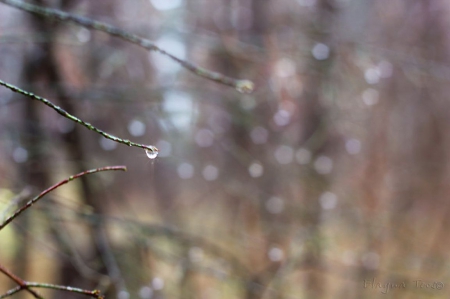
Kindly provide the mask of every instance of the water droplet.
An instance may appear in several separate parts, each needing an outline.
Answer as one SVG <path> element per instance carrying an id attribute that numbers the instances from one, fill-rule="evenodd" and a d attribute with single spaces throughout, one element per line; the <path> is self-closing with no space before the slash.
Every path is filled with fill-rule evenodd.
<path id="1" fill-rule="evenodd" d="M 250 175 L 255 178 L 263 175 L 264 169 L 262 165 L 258 162 L 254 162 L 249 166 L 248 170 Z"/>
<path id="2" fill-rule="evenodd" d="M 379 98 L 379 92 L 376 90 L 372 88 L 369 88 L 365 90 L 362 95 L 363 102 L 368 106 L 370 106 L 374 105 L 378 102 Z"/>
<path id="3" fill-rule="evenodd" d="M 188 179 L 194 176 L 194 168 L 191 164 L 184 162 L 177 167 L 177 171 L 180 178 L 184 179 Z"/>
<path id="4" fill-rule="evenodd" d="M 153 294 L 153 289 L 148 286 L 144 286 L 139 290 L 139 294 L 140 298 L 144 299 L 148 299 L 152 298 Z"/>
<path id="5" fill-rule="evenodd" d="M 274 196 L 267 200 L 265 205 L 267 210 L 271 213 L 273 214 L 277 214 L 281 213 L 284 209 L 284 200 L 279 197 Z"/>
<path id="6" fill-rule="evenodd" d="M 85 28 L 81 28 L 76 34 L 76 36 L 79 41 L 79 42 L 84 43 L 88 42 L 91 38 L 91 34 L 89 30 Z"/>
<path id="7" fill-rule="evenodd" d="M 254 83 L 248 80 L 239 80 L 236 84 L 236 90 L 242 93 L 251 93 L 254 89 Z"/>
<path id="8" fill-rule="evenodd" d="M 276 150 L 274 154 L 277 161 L 281 164 L 288 164 L 292 162 L 293 161 L 294 153 L 293 149 L 291 147 L 284 145 L 280 145 Z"/>
<path id="9" fill-rule="evenodd" d="M 312 54 L 316 60 L 325 60 L 329 57 L 330 53 L 330 48 L 326 45 L 322 43 L 318 43 L 313 47 L 312 52 Z"/>
<path id="10" fill-rule="evenodd" d="M 268 132 L 265 128 L 258 126 L 253 129 L 250 134 L 252 139 L 253 143 L 258 144 L 263 144 L 267 142 L 268 136 Z"/>
<path id="11" fill-rule="evenodd" d="M 331 158 L 324 156 L 320 156 L 315 160 L 314 165 L 315 170 L 320 174 L 324 174 L 323 175 L 331 173 L 331 172 L 333 168 L 333 161 Z"/>
<path id="12" fill-rule="evenodd" d="M 217 179 L 219 174 L 219 169 L 216 167 L 212 165 L 208 165 L 203 169 L 202 174 L 203 176 L 206 181 L 213 181 Z"/>
<path id="13" fill-rule="evenodd" d="M 294 61 L 288 58 L 283 58 L 279 60 L 278 60 L 276 64 L 275 65 L 275 73 L 280 77 L 287 77 L 295 75 L 296 71 L 296 65 Z"/>
<path id="14" fill-rule="evenodd" d="M 28 152 L 25 148 L 21 147 L 17 147 L 13 152 L 12 154 L 13 158 L 14 161 L 18 163 L 23 163 L 27 161 L 28 159 Z"/>
<path id="15" fill-rule="evenodd" d="M 122 299 L 128 299 L 130 298 L 130 294 L 125 290 L 121 290 L 117 295 L 117 298 Z"/>
<path id="16" fill-rule="evenodd" d="M 319 200 L 320 204 L 324 210 L 331 210 L 335 208 L 337 204 L 337 197 L 334 193 L 330 192 L 327 191 L 320 195 Z"/>
<path id="17" fill-rule="evenodd" d="M 380 71 L 376 68 L 367 68 L 364 73 L 364 77 L 367 83 L 373 85 L 373 84 L 377 84 L 380 80 Z"/>
<path id="18" fill-rule="evenodd" d="M 164 280 L 162 278 L 156 277 L 154 278 L 153 278 L 152 282 L 152 286 L 154 290 L 160 290 L 164 288 Z"/>
<path id="19" fill-rule="evenodd" d="M 347 140 L 345 145 L 346 147 L 347 152 L 352 155 L 358 154 L 361 150 L 361 143 L 359 140 L 355 139 L 349 139 L 351 140 Z"/>
<path id="20" fill-rule="evenodd" d="M 295 157 L 298 163 L 302 165 L 308 164 L 311 160 L 311 156 L 312 156 L 310 151 L 306 149 L 302 148 L 301 148 L 296 152 Z"/>
<path id="21" fill-rule="evenodd" d="M 275 114 L 273 118 L 275 123 L 279 126 L 286 126 L 290 121 L 290 113 L 287 111 L 283 109 L 279 109 Z"/>
<path id="22" fill-rule="evenodd" d="M 144 123 L 141 121 L 137 120 L 133 120 L 129 123 L 128 128 L 128 130 L 132 136 L 138 137 L 139 136 L 143 136 L 145 133 L 146 128 Z"/>
<path id="23" fill-rule="evenodd" d="M 146 154 L 149 159 L 154 159 L 158 156 L 158 152 L 159 152 L 157 148 L 152 146 L 148 146 L 150 147 L 147 149 L 145 149 Z"/>
<path id="24" fill-rule="evenodd" d="M 277 247 L 273 247 L 269 250 L 268 255 L 269 259 L 273 262 L 278 262 L 282 260 L 284 256 L 284 254 L 283 250 Z"/>

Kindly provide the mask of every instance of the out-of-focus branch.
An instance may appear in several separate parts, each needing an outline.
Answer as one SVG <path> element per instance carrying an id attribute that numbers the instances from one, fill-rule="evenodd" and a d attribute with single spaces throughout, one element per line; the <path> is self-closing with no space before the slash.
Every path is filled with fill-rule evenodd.
<path id="1" fill-rule="evenodd" d="M 106 217 L 101 215 L 97 215 L 92 213 L 87 214 L 83 213 L 78 213 L 91 221 L 99 222 L 102 221 L 109 221 L 119 223 L 127 226 L 131 229 L 134 227 L 138 228 L 139 232 L 144 235 L 146 240 L 147 240 L 149 236 L 165 236 L 173 241 L 177 241 L 188 246 L 198 246 L 200 247 L 209 253 L 218 257 L 222 258 L 231 264 L 231 265 L 236 272 L 244 276 L 249 275 L 250 271 L 242 260 L 233 253 L 218 245 L 202 237 L 190 234 L 176 228 L 156 224 L 144 223 L 130 219 L 123 219 L 110 216 Z"/>
<path id="2" fill-rule="evenodd" d="M 103 171 L 113 171 L 117 170 L 126 171 L 126 166 L 108 166 L 106 167 L 98 168 L 85 171 L 69 177 L 69 178 L 62 181 L 56 184 L 45 190 L 28 202 L 5 220 L 0 225 L 0 230 L 2 229 L 23 212 L 34 204 L 44 196 L 50 192 L 67 183 L 82 176 Z"/>
<path id="3" fill-rule="evenodd" d="M 10 200 L 8 204 L 0 214 L 0 218 L 1 220 L 5 218 L 8 211 L 17 205 L 26 200 L 31 196 L 31 188 L 27 187 L 24 189 L 18 194 L 11 199 Z"/>
<path id="4" fill-rule="evenodd" d="M 18 290 L 14 292 L 8 291 L 9 295 L 7 296 L 9 296 L 21 290 L 26 290 L 36 298 L 39 299 L 44 299 L 42 296 L 33 290 L 31 290 L 25 281 L 14 274 L 12 273 L 2 265 L 0 263 L 0 271 L 16 283 L 18 284 Z M 2 298 L 4 298 L 3 295 Z"/>
<path id="5" fill-rule="evenodd" d="M 54 104 L 48 100 L 32 93 L 21 89 L 13 85 L 0 80 L 0 85 L 4 86 L 8 88 L 14 92 L 24 95 L 32 99 L 37 100 L 52 108 L 61 115 L 75 122 L 80 124 L 89 129 L 101 135 L 106 138 L 114 141 L 120 143 L 130 146 L 142 148 L 153 153 L 156 157 L 158 150 L 155 146 L 136 143 L 126 139 L 122 139 L 118 137 L 112 135 L 103 131 L 89 123 L 84 121 L 69 113 L 60 107 Z"/>
<path id="6" fill-rule="evenodd" d="M 72 22 L 84 27 L 104 32 L 140 46 L 148 50 L 158 52 L 174 60 L 188 70 L 201 77 L 226 85 L 233 87 L 241 93 L 251 93 L 254 89 L 254 83 L 248 80 L 242 80 L 231 78 L 219 73 L 210 71 L 185 60 L 179 58 L 167 52 L 159 47 L 149 40 L 127 32 L 119 28 L 106 23 L 97 21 L 84 17 L 72 14 L 55 9 L 46 8 L 39 6 L 26 3 L 16 0 L 0 0 L 0 2 L 39 16 L 50 18 L 65 22 Z"/>

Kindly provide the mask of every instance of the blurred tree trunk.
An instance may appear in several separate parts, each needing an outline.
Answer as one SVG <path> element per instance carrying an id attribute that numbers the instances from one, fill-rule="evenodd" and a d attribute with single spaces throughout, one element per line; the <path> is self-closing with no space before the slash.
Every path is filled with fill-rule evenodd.
<path id="1" fill-rule="evenodd" d="M 27 59 L 26 66 L 24 72 L 25 76 L 24 81 L 28 84 L 33 84 L 39 79 L 46 78 L 46 90 L 53 91 L 62 108 L 75 115 L 79 115 L 69 95 L 64 89 L 64 80 L 61 76 L 55 51 L 57 31 L 65 24 L 47 19 L 31 16 L 32 28 L 35 34 L 45 34 L 48 40 L 44 43 L 34 45 L 34 49 Z M 48 153 L 44 153 L 44 148 L 50 148 L 44 144 L 45 138 L 40 125 L 41 121 L 36 110 L 43 105 L 38 102 L 27 100 L 24 119 L 26 136 L 24 143 L 30 154 L 30 158 L 24 167 L 24 176 L 31 185 L 42 190 L 48 187 L 49 165 Z M 105 258 L 110 252 L 108 241 L 100 220 L 90 230 L 91 243 L 93 247 L 91 260 L 101 266 L 97 269 L 100 273 L 109 274 L 116 283 L 119 278 L 116 268 L 111 260 L 110 271 L 107 270 Z M 100 276 L 83 277 L 71 259 L 63 257 L 59 262 L 59 279 L 56 283 L 63 285 L 82 287 L 89 289 L 98 287 Z M 85 156 L 80 131 L 82 126 L 75 126 L 72 131 L 64 135 L 64 139 L 69 159 L 75 162 L 75 173 L 81 172 L 92 167 L 86 163 L 90 160 Z M 81 197 L 86 204 L 92 207 L 95 214 L 103 215 L 103 208 L 96 198 L 101 198 L 101 194 L 94 192 L 91 185 L 88 181 L 96 178 L 83 176 L 80 180 L 82 188 Z M 75 238 L 62 239 L 60 234 L 66 234 L 66 231 L 56 231 L 62 228 L 54 223 L 50 223 L 50 228 L 59 247 L 63 251 L 70 254 L 70 247 L 76 247 Z M 17 252 L 18 259 L 17 263 L 23 270 L 17 272 L 20 277 L 25 271 L 27 262 L 26 255 L 27 242 L 23 242 L 23 248 Z M 63 9 L 67 9 L 75 2 L 67 0 L 61 3 Z M 66 293 L 64 298 L 78 298 L 75 293 Z M 36 1 L 36 4 L 46 6 L 47 1 Z M 67 240 L 74 240 L 74 244 L 67 244 Z M 27 215 L 20 220 L 25 223 Z M 49 209 L 50 213 L 55 213 L 55 209 Z M 57 219 L 54 216 L 48 219 Z"/>
<path id="2" fill-rule="evenodd" d="M 42 107 L 39 102 L 25 99 L 23 115 L 20 120 L 23 120 L 22 139 L 22 145 L 28 152 L 28 160 L 20 166 L 20 177 L 24 179 L 21 183 L 32 187 L 33 193 L 38 193 L 46 189 L 49 185 L 49 179 L 50 163 L 49 154 L 46 150 L 46 141 L 45 134 L 42 128 L 39 112 Z M 31 225 L 29 213 L 24 213 L 16 220 L 24 239 L 17 245 L 19 249 L 15 252 L 14 267 L 15 274 L 26 279 L 29 275 L 31 261 L 29 257 L 32 251 L 32 244 L 34 240 L 30 236 Z M 39 69 L 41 60 L 39 56 L 42 52 L 39 49 L 25 56 L 23 75 L 21 82 L 28 84 L 35 81 L 39 75 L 36 71 Z M 25 298 L 29 295 L 22 292 L 16 296 Z M 28 89 L 33 93 L 33 88 Z"/>
<path id="3" fill-rule="evenodd" d="M 333 88 L 329 73 L 333 64 L 333 42 L 331 35 L 336 15 L 333 1 L 327 0 L 321 0 L 316 2 L 315 13 L 311 18 L 308 34 L 310 49 L 314 49 L 315 43 L 322 43 L 331 49 L 329 56 L 324 59 L 319 59 L 310 54 L 309 66 L 305 73 L 304 94 L 301 98 L 299 104 L 301 116 L 301 124 L 302 130 L 300 138 L 300 147 L 313 135 L 320 136 L 320 144 L 309 144 L 314 161 L 322 155 L 327 156 L 332 152 L 331 148 L 335 147 L 332 137 L 333 133 L 326 122 L 327 116 L 327 110 L 323 105 L 326 98 L 325 92 Z M 321 195 L 329 189 L 330 183 L 330 174 L 318 173 L 316 167 L 312 167 L 302 185 L 305 211 L 302 223 L 307 233 L 307 239 L 305 243 L 304 267 L 305 273 L 305 280 L 304 291 L 307 298 L 322 298 L 326 290 L 324 271 L 325 264 L 322 254 L 321 218 L 323 211 L 319 199 Z"/>
<path id="4" fill-rule="evenodd" d="M 70 260 L 62 259 L 60 267 L 60 284 L 65 285 L 82 285 L 88 289 L 101 287 L 105 287 L 105 281 L 101 281 L 102 274 L 108 276 L 111 280 L 115 288 L 107 288 L 104 295 L 112 297 L 119 291 L 125 290 L 125 286 L 110 246 L 107 234 L 101 217 L 106 214 L 106 210 L 105 193 L 102 188 L 94 188 L 94 181 L 99 178 L 83 176 L 79 180 L 81 184 L 81 192 L 80 197 L 87 206 L 92 207 L 93 214 L 99 216 L 89 227 L 89 237 L 91 240 L 92 248 L 88 262 L 97 273 L 90 271 L 90 277 L 83 277 L 79 271 Z M 59 101 L 64 108 L 70 113 L 76 115 L 84 114 L 78 110 L 73 99 L 70 94 L 64 87 L 65 80 L 59 63 L 64 63 L 64 61 L 58 61 L 54 43 L 49 45 L 49 59 L 47 67 L 47 74 L 50 86 L 55 86 L 55 91 Z M 86 154 L 83 145 L 83 135 L 84 129 L 80 126 L 76 125 L 73 130 L 63 135 L 63 139 L 65 144 L 69 160 L 76 162 L 74 172 L 78 173 L 91 168 L 90 159 Z M 66 0 L 61 3 L 65 11 L 76 3 L 71 0 Z M 76 246 L 76 244 L 64 244 L 64 241 L 57 237 L 62 248 L 68 249 L 67 246 Z M 56 34 L 59 26 L 54 26 L 48 30 Z M 57 23 L 60 27 L 64 23 Z M 70 293 L 71 297 L 78 297 Z M 54 38 L 50 41 L 57 42 Z M 61 233 L 55 232 L 55 236 Z"/>
<path id="5" fill-rule="evenodd" d="M 42 127 L 40 112 L 43 107 L 41 103 L 27 99 L 24 99 L 24 105 L 23 114 L 21 118 L 23 127 L 21 141 L 22 145 L 28 152 L 28 160 L 20 166 L 20 177 L 24 179 L 21 183 L 32 187 L 33 193 L 40 192 L 49 187 L 50 159 L 47 144 L 47 139 Z M 25 213 L 15 221 L 22 231 L 23 237 L 22 242 L 18 243 L 18 248 L 15 253 L 14 266 L 14 273 L 20 277 L 27 279 L 29 276 L 31 262 L 30 257 L 33 240 L 30 236 L 31 225 L 29 213 Z M 21 82 L 26 85 L 32 86 L 28 89 L 33 92 L 33 84 L 42 78 L 41 70 L 43 61 L 45 58 L 45 44 L 36 44 L 33 49 L 28 51 L 24 58 Z M 40 19 L 33 16 L 30 18 L 31 26 L 34 32 L 38 32 L 43 29 L 43 25 Z M 22 292 L 16 296 L 24 298 L 30 295 Z"/>

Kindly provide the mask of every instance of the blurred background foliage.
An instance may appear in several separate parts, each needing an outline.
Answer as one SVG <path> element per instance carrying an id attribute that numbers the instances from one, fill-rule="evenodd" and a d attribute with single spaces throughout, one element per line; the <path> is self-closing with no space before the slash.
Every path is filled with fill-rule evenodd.
<path id="1" fill-rule="evenodd" d="M 35 17 L 4 5 L 0 6 L 0 78 L 51 100 L 68 111 L 110 133 L 140 143 L 156 145 L 160 150 L 159 158 L 149 161 L 143 150 L 119 145 L 71 122 L 41 104 L 0 87 L 0 211 L 2 219 L 25 200 L 58 181 L 83 170 L 110 165 L 127 165 L 128 173 L 103 173 L 86 177 L 62 187 L 34 206 L 0 233 L 0 261 L 25 280 L 54 283 L 104 291 L 108 298 L 247 298 L 446 298 L 450 296 L 449 228 L 450 215 L 449 152 L 450 4 L 447 0 L 117 0 L 102 1 L 37 0 L 32 3 L 60 9 L 106 22 L 155 41 L 159 46 L 181 58 L 232 77 L 254 80 L 256 91 L 246 96 L 229 87 L 199 78 L 158 53 L 152 53 L 108 35 L 72 25 Z M 41 291 L 49 298 L 80 298 L 76 295 Z M 16 285 L 0 276 L 0 290 L 2 294 Z M 432 288 L 433 282 L 443 282 L 443 289 Z M 418 288 L 417 280 L 432 283 Z M 24 292 L 15 298 L 30 297 Z"/>

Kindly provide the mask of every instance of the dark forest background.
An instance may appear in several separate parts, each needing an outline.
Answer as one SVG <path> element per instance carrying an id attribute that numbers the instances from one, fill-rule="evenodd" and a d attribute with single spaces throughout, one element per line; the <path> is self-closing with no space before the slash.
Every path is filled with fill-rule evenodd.
<path id="1" fill-rule="evenodd" d="M 40 103 L 0 87 L 0 220 L 16 205 L 61 180 L 83 170 L 110 165 L 127 165 L 128 173 L 110 172 L 84 177 L 49 194 L 0 233 L 0 262 L 26 280 L 103 290 L 107 298 L 227 299 L 376 298 L 448 298 L 450 294 L 450 164 L 450 1 L 444 0 L 117 0 L 102 1 L 42 0 L 32 2 L 109 23 L 152 40 L 168 52 L 204 67 L 232 77 L 253 80 L 256 88 L 252 94 L 241 94 L 232 88 L 197 77 L 163 55 L 150 52 L 111 36 L 74 25 L 36 17 L 0 3 L 0 78 L 51 100 L 68 111 L 114 135 L 159 147 L 159 158 L 150 161 L 142 149 L 117 144 L 66 119 Z M 82 298 L 78 295 L 41 290 L 49 298 Z M 9 279 L 0 275 L 0 294 L 15 286 Z M 28 293 L 19 293 L 14 298 L 31 298 Z M 430 284 L 418 288 L 418 280 Z"/>

